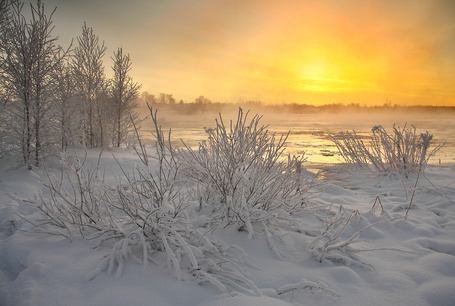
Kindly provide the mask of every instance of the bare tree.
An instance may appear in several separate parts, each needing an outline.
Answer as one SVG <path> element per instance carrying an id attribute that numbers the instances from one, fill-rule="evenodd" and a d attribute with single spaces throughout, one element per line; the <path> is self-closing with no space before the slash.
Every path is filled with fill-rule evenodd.
<path id="1" fill-rule="evenodd" d="M 20 143 L 24 163 L 28 163 L 31 153 L 32 131 L 31 106 L 32 76 L 32 60 L 30 44 L 27 33 L 27 23 L 22 14 L 22 9 L 23 5 L 17 2 L 13 5 L 10 22 L 3 28 L 2 43 L 3 50 L 2 55 L 2 85 L 12 91 L 17 101 L 11 108 L 13 117 L 18 117 L 21 126 L 13 127 L 15 131 L 19 133 Z"/>
<path id="2" fill-rule="evenodd" d="M 96 147 L 105 147 L 107 144 L 105 136 L 108 134 L 108 126 L 110 121 L 112 121 L 112 118 L 110 118 L 111 111 L 111 107 L 109 104 L 109 94 L 108 89 L 109 85 L 107 81 L 105 80 L 97 90 L 96 90 L 95 94 L 94 107 L 95 114 L 94 136 L 95 134 L 94 145 Z"/>
<path id="3" fill-rule="evenodd" d="M 76 131 L 78 127 L 78 119 L 80 119 L 80 105 L 77 105 L 75 94 L 75 88 L 72 77 L 71 68 L 68 61 L 61 63 L 57 68 L 53 77 L 55 82 L 55 87 L 53 92 L 55 101 L 57 105 L 56 117 L 59 122 L 60 134 L 60 142 L 62 151 L 66 150 L 69 144 L 74 144 L 73 136 L 77 135 Z"/>
<path id="4" fill-rule="evenodd" d="M 209 104 L 213 103 L 207 98 L 201 95 L 200 97 L 196 98 L 194 103 L 197 104 L 203 105 L 205 104 Z"/>
<path id="5" fill-rule="evenodd" d="M 145 105 L 148 103 L 148 104 L 152 105 L 157 103 L 157 99 L 153 94 L 149 94 L 146 90 L 145 92 L 142 92 L 139 98 L 139 101 Z"/>
<path id="6" fill-rule="evenodd" d="M 113 135 L 113 145 L 119 147 L 122 142 L 126 139 L 128 132 L 133 127 L 130 119 L 130 115 L 137 120 L 137 114 L 135 117 L 132 113 L 138 106 L 136 101 L 139 95 L 139 90 L 142 86 L 132 80 L 134 79 L 128 74 L 131 70 L 132 62 L 129 54 L 124 55 L 122 47 L 117 49 L 112 58 L 114 64 L 112 67 L 114 75 L 111 81 L 111 85 L 112 105 L 114 114 Z"/>
<path id="7" fill-rule="evenodd" d="M 32 49 L 34 57 L 34 67 L 32 76 L 34 88 L 34 123 L 35 143 L 34 147 L 35 151 L 35 165 L 39 167 L 40 156 L 43 144 L 42 139 L 43 135 L 42 130 L 42 124 L 45 119 L 49 109 L 53 107 L 52 103 L 49 103 L 51 96 L 52 82 L 53 82 L 52 76 L 55 70 L 67 56 L 69 52 L 69 48 L 64 52 L 61 47 L 56 45 L 57 37 L 52 37 L 51 35 L 54 27 L 51 20 L 56 8 L 52 12 L 48 17 L 46 16 L 43 2 L 38 0 L 36 7 L 31 4 L 32 20 L 31 18 L 32 44 Z"/>
<path id="8" fill-rule="evenodd" d="M 95 132 L 103 129 L 98 126 L 101 118 L 96 118 L 97 114 L 97 108 L 100 104 L 97 101 L 97 97 L 99 98 L 105 84 L 105 79 L 104 68 L 102 59 L 105 53 L 106 49 L 103 41 L 100 46 L 99 37 L 95 35 L 93 29 L 84 23 L 81 36 L 77 38 L 78 45 L 75 49 L 72 63 L 72 67 L 78 92 L 85 102 L 82 125 L 85 131 L 85 139 L 84 144 L 94 148 L 97 144 Z"/>
<path id="9" fill-rule="evenodd" d="M 0 86 L 0 158 L 4 155 L 5 151 L 4 144 L 4 139 L 6 126 L 5 113 L 5 109 L 9 100 L 9 92 L 7 87 Z M 5 38 L 7 27 L 11 17 L 11 10 L 12 2 L 9 0 L 0 0 L 0 36 Z M 0 53 L 3 53 L 5 40 L 0 38 Z M 4 61 L 3 60 L 3 55 L 0 59 L 0 69 L 4 68 L 3 67 Z M 0 85 L 3 85 L 1 81 Z"/>
<path id="10" fill-rule="evenodd" d="M 11 16 L 11 8 L 14 2 L 18 2 L 15 0 L 0 0 L 0 34 L 4 35 L 4 32 L 10 20 Z"/>
<path id="11" fill-rule="evenodd" d="M 163 104 L 175 104 L 175 99 L 172 94 L 169 94 L 161 93 L 158 99 L 158 103 Z"/>
<path id="12" fill-rule="evenodd" d="M 69 50 L 63 52 L 61 47 L 56 45 L 57 37 L 52 37 L 53 28 L 51 19 L 55 9 L 51 13 L 49 17 L 46 15 L 43 2 L 38 0 L 35 6 L 30 3 L 31 13 L 31 18 L 28 22 L 22 13 L 23 4 L 17 1 L 11 3 L 12 12 L 8 22 L 3 29 L 2 42 L 2 76 L 1 81 L 3 86 L 11 90 L 15 101 L 10 109 L 10 114 L 19 124 L 13 128 L 18 136 L 24 162 L 30 166 L 33 159 L 35 165 L 39 166 L 43 144 L 43 138 L 42 127 L 50 106 L 49 101 L 49 93 L 46 91 L 52 81 L 50 77 L 54 69 L 66 56 Z"/>

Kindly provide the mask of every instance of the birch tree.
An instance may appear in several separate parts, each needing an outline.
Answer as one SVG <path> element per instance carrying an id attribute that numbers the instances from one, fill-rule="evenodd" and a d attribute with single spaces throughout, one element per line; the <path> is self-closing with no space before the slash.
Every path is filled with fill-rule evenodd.
<path id="1" fill-rule="evenodd" d="M 3 82 L 0 82 L 0 159 L 5 154 L 6 148 L 5 141 L 5 137 L 7 134 L 6 129 L 7 125 L 6 121 L 7 117 L 5 114 L 5 110 L 9 100 L 9 89 L 3 86 Z M 8 0 L 0 0 L 0 37 L 5 37 L 7 28 L 10 21 L 11 15 L 11 11 L 12 1 Z M 0 39 L 0 54 L 4 54 L 4 49 L 5 39 Z M 2 74 L 1 78 L 3 79 L 3 70 L 4 60 L 2 55 L 0 58 L 0 70 Z"/>
<path id="2" fill-rule="evenodd" d="M 75 144 L 74 138 L 79 134 L 78 127 L 78 120 L 80 120 L 80 104 L 77 103 L 74 83 L 72 77 L 70 63 L 66 61 L 58 66 L 53 77 L 55 82 L 55 86 L 53 92 L 56 105 L 56 115 L 59 124 L 60 140 L 59 140 L 62 151 L 66 150 L 70 144 Z"/>
<path id="3" fill-rule="evenodd" d="M 108 81 L 104 80 L 97 90 L 95 91 L 94 102 L 94 127 L 93 131 L 95 136 L 94 139 L 94 147 L 103 147 L 107 146 L 107 139 L 106 137 L 109 133 L 108 127 L 110 122 L 112 122 L 111 113 L 109 102 Z"/>
<path id="4" fill-rule="evenodd" d="M 31 9 L 32 17 L 30 26 L 31 30 L 31 38 L 33 61 L 33 68 L 32 78 L 34 99 L 33 99 L 34 133 L 35 166 L 39 166 L 41 151 L 46 143 L 43 143 L 49 133 L 43 133 L 44 124 L 46 121 L 50 110 L 53 106 L 51 99 L 52 99 L 53 80 L 52 76 L 55 70 L 68 55 L 69 48 L 64 51 L 61 47 L 56 44 L 58 37 L 52 37 L 52 32 L 54 27 L 51 20 L 56 8 L 52 12 L 48 18 L 45 13 L 44 3 L 40 0 L 38 0 L 36 7 L 31 4 Z"/>
<path id="5" fill-rule="evenodd" d="M 102 60 L 106 50 L 104 41 L 100 44 L 99 38 L 95 34 L 91 27 L 87 27 L 86 23 L 83 24 L 81 36 L 77 38 L 78 45 L 75 49 L 72 63 L 72 67 L 76 85 L 80 96 L 84 102 L 83 115 L 81 124 L 84 130 L 84 145 L 92 147 L 98 146 L 101 141 L 99 139 L 103 135 L 95 135 L 95 132 L 101 133 L 103 127 L 98 126 L 101 120 L 97 117 L 100 104 L 99 98 L 105 87 L 105 78 L 103 62 Z"/>
<path id="6" fill-rule="evenodd" d="M 23 4 L 17 1 L 12 2 L 12 12 L 9 20 L 3 29 L 2 42 L 2 75 L 1 82 L 3 87 L 11 90 L 13 102 L 9 109 L 11 122 L 18 123 L 10 128 L 16 133 L 16 141 L 21 149 L 23 160 L 31 169 L 32 163 L 39 167 L 43 145 L 43 137 L 51 135 L 43 133 L 42 128 L 50 107 L 49 96 L 47 89 L 52 81 L 50 77 L 56 66 L 67 56 L 68 50 L 63 52 L 61 47 L 56 45 L 57 37 L 52 37 L 53 26 L 52 19 L 55 9 L 47 17 L 42 0 L 37 0 L 36 5 L 30 4 L 31 12 L 31 18 L 28 22 L 22 13 Z"/>
<path id="7" fill-rule="evenodd" d="M 133 112 L 138 106 L 136 101 L 139 95 L 140 85 L 134 82 L 132 77 L 129 74 L 132 68 L 132 61 L 129 54 L 124 55 L 122 47 L 118 49 L 111 58 L 114 63 L 112 67 L 114 75 L 111 81 L 111 95 L 114 118 L 113 131 L 113 145 L 119 147 L 121 143 L 125 141 L 129 131 L 131 130 L 132 126 L 131 115 L 133 120 L 137 120 L 137 115 L 132 114 Z"/>
<path id="8" fill-rule="evenodd" d="M 23 160 L 26 164 L 29 162 L 31 153 L 32 133 L 31 99 L 32 93 L 32 60 L 30 42 L 28 38 L 27 22 L 22 14 L 22 10 L 23 4 L 16 3 L 12 8 L 12 12 L 10 22 L 3 28 L 2 43 L 3 48 L 2 57 L 2 85 L 13 92 L 15 102 L 10 109 L 10 117 L 17 117 L 12 121 L 20 123 L 18 126 L 10 126 L 17 135 L 18 144 L 20 145 Z"/>

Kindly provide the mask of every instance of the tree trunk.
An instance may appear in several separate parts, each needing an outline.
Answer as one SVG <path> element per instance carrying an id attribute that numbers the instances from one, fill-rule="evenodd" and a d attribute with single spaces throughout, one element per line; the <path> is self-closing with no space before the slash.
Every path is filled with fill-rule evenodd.
<path id="1" fill-rule="evenodd" d="M 26 152 L 24 162 L 30 167 L 29 163 L 30 159 L 31 151 L 31 144 L 32 134 L 31 121 L 30 106 L 28 101 L 25 102 L 26 118 L 26 129 L 25 146 L 26 150 L 24 151 Z"/>
<path id="2" fill-rule="evenodd" d="M 90 147 L 94 147 L 95 145 L 94 140 L 93 121 L 93 109 L 92 100 L 89 96 L 89 101 L 88 99 L 89 105 L 89 111 L 88 115 L 89 121 L 89 145 Z"/>
<path id="3" fill-rule="evenodd" d="M 117 109 L 117 147 L 120 147 L 120 144 L 122 140 L 121 137 L 121 130 L 122 124 L 121 126 L 122 104 L 122 97 L 123 99 L 122 90 L 123 92 L 122 86 L 120 86 L 118 99 L 117 104 L 118 102 Z"/>
<path id="4" fill-rule="evenodd" d="M 66 151 L 67 147 L 67 139 L 66 141 L 67 134 L 67 130 L 66 126 L 67 124 L 65 104 L 62 100 L 61 115 L 62 113 L 61 124 L 61 149 L 62 151 Z"/>
<path id="5" fill-rule="evenodd" d="M 41 89 L 39 85 L 37 85 L 36 94 L 36 103 L 35 124 L 35 166 L 39 168 L 40 158 L 41 145 L 40 134 L 41 130 L 40 132 L 41 125 L 40 127 L 41 119 Z"/>
<path id="6" fill-rule="evenodd" d="M 40 117 L 41 113 L 40 108 L 42 106 L 38 105 L 41 104 L 38 102 L 36 114 L 35 125 L 35 166 L 38 167 L 39 167 L 40 159 L 41 143 L 40 138 Z"/>
<path id="7" fill-rule="evenodd" d="M 121 115 L 119 110 L 117 117 L 117 147 L 120 147 L 121 139 L 122 141 L 121 136 Z"/>

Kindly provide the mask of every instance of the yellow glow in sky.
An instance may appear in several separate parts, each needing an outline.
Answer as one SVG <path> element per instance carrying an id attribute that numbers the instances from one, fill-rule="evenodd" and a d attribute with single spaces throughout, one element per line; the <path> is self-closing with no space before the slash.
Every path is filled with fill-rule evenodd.
<path id="1" fill-rule="evenodd" d="M 132 76 L 151 94 L 170 93 L 176 98 L 189 102 L 202 95 L 214 101 L 231 102 L 258 100 L 270 103 L 291 102 L 311 104 L 342 103 L 357 103 L 369 105 L 381 105 L 387 101 L 404 105 L 455 105 L 455 0 L 325 0 L 279 0 L 273 1 L 251 0 L 137 0 L 127 1 L 115 0 L 79 1 L 47 0 L 46 5 L 49 10 L 54 6 L 59 7 L 54 16 L 55 32 L 63 43 L 80 34 L 82 24 L 85 20 L 100 38 L 105 40 L 108 51 L 106 58 L 106 73 L 110 68 L 109 56 L 120 46 L 133 58 Z"/>

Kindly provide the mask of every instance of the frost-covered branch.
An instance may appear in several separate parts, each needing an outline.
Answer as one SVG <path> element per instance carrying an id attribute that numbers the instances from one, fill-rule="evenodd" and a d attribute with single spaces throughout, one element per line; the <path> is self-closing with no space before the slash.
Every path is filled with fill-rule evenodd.
<path id="1" fill-rule="evenodd" d="M 320 219 L 324 221 L 324 226 L 319 235 L 311 239 L 310 243 L 308 243 L 307 248 L 314 258 L 320 262 L 327 260 L 334 262 L 340 262 L 349 265 L 355 265 L 368 270 L 374 270 L 373 266 L 362 261 L 356 254 L 360 252 L 381 250 L 398 251 L 404 251 L 399 249 L 389 248 L 357 249 L 352 247 L 353 244 L 361 242 L 360 237 L 363 232 L 373 227 L 385 222 L 390 222 L 397 219 L 401 219 L 403 217 L 391 218 L 385 218 L 379 221 L 368 224 L 357 230 L 352 234 L 346 237 L 346 228 L 352 227 L 352 223 L 357 223 L 361 220 L 367 220 L 357 211 L 348 212 L 346 208 L 340 206 L 338 210 L 333 214 L 331 207 L 326 212 L 326 216 Z"/>
<path id="2" fill-rule="evenodd" d="M 303 278 L 301 281 L 295 284 L 288 284 L 281 287 L 277 290 L 277 294 L 283 298 L 292 302 L 294 301 L 297 294 L 302 291 L 302 292 L 306 290 L 310 291 L 310 293 L 315 294 L 316 292 L 320 292 L 336 297 L 340 297 L 337 293 L 330 289 L 329 289 L 327 285 L 323 283 L 318 284 L 307 280 Z"/>
<path id="3" fill-rule="evenodd" d="M 312 185 L 312 177 L 304 168 L 303 164 L 305 160 L 304 156 L 283 158 L 284 144 L 289 134 L 284 134 L 279 137 L 269 133 L 266 126 L 260 124 L 261 116 L 255 115 L 250 121 L 248 114 L 239 109 L 237 120 L 226 125 L 221 115 L 215 122 L 217 127 L 206 130 L 209 139 L 200 143 L 198 149 L 193 149 L 188 146 L 179 150 L 179 156 L 183 163 L 183 174 L 197 184 L 195 196 L 202 208 L 211 216 L 213 224 L 237 225 L 238 229 L 248 231 L 249 239 L 253 236 L 255 229 L 263 230 L 263 223 L 272 223 L 281 218 L 293 219 L 292 215 L 304 206 L 309 194 L 309 190 Z"/>
<path id="4" fill-rule="evenodd" d="M 244 276 L 236 263 L 245 260 L 245 254 L 237 247 L 226 245 L 212 239 L 191 226 L 189 218 L 189 206 L 185 201 L 185 191 L 182 187 L 183 182 L 180 175 L 180 166 L 170 141 L 170 134 L 166 139 L 157 121 L 155 112 L 150 108 L 155 128 L 155 155 L 149 156 L 144 146 L 139 152 L 143 164 L 135 167 L 133 173 L 128 173 L 117 160 L 124 177 L 115 176 L 116 184 L 108 184 L 100 174 L 100 161 L 93 168 L 86 165 L 85 158 L 81 163 L 76 157 L 76 164 L 66 160 L 61 180 L 48 173 L 50 198 L 42 197 L 39 206 L 44 216 L 59 230 L 67 230 L 70 236 L 78 233 L 86 239 L 96 241 L 98 245 L 109 240 L 114 241 L 112 249 L 86 277 L 89 281 L 104 271 L 119 278 L 128 260 L 132 259 L 146 266 L 151 262 L 157 262 L 163 256 L 154 256 L 158 253 L 165 253 L 163 263 L 178 280 L 193 279 L 200 283 L 210 283 L 225 292 L 240 290 L 256 294 L 260 294 L 253 282 Z"/>
<path id="5" fill-rule="evenodd" d="M 396 171 L 407 177 L 408 173 L 418 173 L 423 172 L 428 161 L 444 144 L 439 144 L 433 150 L 429 151 L 433 135 L 428 132 L 417 134 L 415 127 L 407 128 L 406 125 L 401 129 L 395 125 L 393 127 L 393 133 L 389 133 L 381 126 L 375 126 L 372 130 L 372 134 L 369 146 L 366 146 L 363 141 L 355 132 L 340 133 L 336 136 L 331 136 L 332 140 L 336 145 L 346 162 L 358 165 L 363 167 L 371 165 L 377 171 L 381 172 Z"/>

